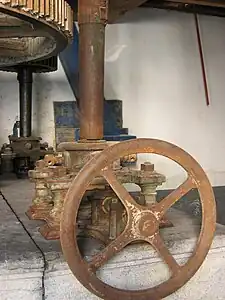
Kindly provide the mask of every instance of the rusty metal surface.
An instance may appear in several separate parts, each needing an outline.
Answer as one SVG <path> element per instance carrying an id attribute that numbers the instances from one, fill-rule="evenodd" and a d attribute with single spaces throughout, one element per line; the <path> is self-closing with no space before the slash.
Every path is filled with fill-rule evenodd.
<path id="1" fill-rule="evenodd" d="M 104 64 L 105 42 L 105 26 L 107 18 L 108 6 L 108 0 L 80 0 L 78 4 L 79 41 L 79 84 L 80 98 L 79 102 L 80 114 L 80 139 L 95 140 L 103 139 L 103 119 L 104 97 Z"/>
<path id="2" fill-rule="evenodd" d="M 75 171 L 81 169 L 87 161 L 88 162 L 92 157 L 92 155 L 94 155 L 106 148 L 117 142 L 107 142 L 99 140 L 97 141 L 88 141 L 84 140 L 86 141 L 72 142 L 67 142 L 59 144 L 57 148 L 58 151 L 64 151 L 64 157 L 66 152 L 67 154 L 67 159 L 66 164 L 70 169 Z"/>
<path id="3" fill-rule="evenodd" d="M 100 23 L 105 24 L 108 19 L 108 12 L 109 0 L 78 0 L 78 22 L 79 24 L 92 23 Z"/>
<path id="4" fill-rule="evenodd" d="M 53 203 L 51 193 L 50 195 L 49 190 L 46 185 L 46 179 L 50 177 L 52 175 L 50 170 L 46 168 L 36 168 L 36 170 L 30 170 L 29 173 L 30 180 L 35 183 L 35 195 L 32 201 L 33 204 L 29 208 L 26 213 L 26 215 L 30 218 L 28 219 L 37 220 L 44 220 L 46 221 L 50 211 L 53 207 Z"/>
<path id="5" fill-rule="evenodd" d="M 103 138 L 103 116 L 104 94 L 104 61 L 105 39 L 105 25 L 100 23 L 88 23 L 79 25 L 79 64 L 80 62 L 79 71 L 79 82 L 80 100 L 79 104 L 80 108 L 80 139 L 97 140 Z"/>
<path id="6" fill-rule="evenodd" d="M 120 159 L 122 167 L 123 166 L 124 166 L 138 162 L 137 161 L 137 156 L 136 154 L 133 154 L 125 156 Z"/>
<path id="7" fill-rule="evenodd" d="M 27 177 L 27 172 L 35 167 L 35 162 L 46 154 L 50 153 L 54 153 L 53 148 L 48 146 L 48 143 L 41 143 L 41 137 L 18 137 L 11 135 L 9 137 L 9 144 L 4 144 L 1 149 L 1 153 L 0 154 L 2 162 L 11 160 L 11 164 L 13 165 L 12 172 L 16 173 L 17 177 Z M 7 172 L 3 166 L 2 173 Z"/>
<path id="8" fill-rule="evenodd" d="M 46 0 L 40 2 L 35 0 L 31 1 L 25 1 L 21 2 L 10 0 L 0 0 L 0 46 L 1 50 L 0 57 L 0 66 L 6 66 L 15 65 L 21 63 L 37 59 L 49 58 L 50 57 L 56 55 L 63 50 L 72 39 L 73 29 L 73 12 L 69 5 L 63 0 L 56 1 Z M 57 8 L 58 3 L 65 9 L 60 11 Z M 53 11 L 53 15 L 50 14 L 48 7 L 51 7 Z M 66 13 L 61 13 L 66 11 Z"/>
<path id="9" fill-rule="evenodd" d="M 86 164 L 73 181 L 70 187 L 65 200 L 63 213 L 61 221 L 61 241 L 63 252 L 70 268 L 79 281 L 88 289 L 93 293 L 102 299 L 113 300 L 121 299 L 126 300 L 157 300 L 167 296 L 183 286 L 197 271 L 203 262 L 210 248 L 214 235 L 216 220 L 216 214 L 215 201 L 212 189 L 208 179 L 202 168 L 188 153 L 176 146 L 163 141 L 151 139 L 139 139 L 131 141 L 122 142 L 103 151 Z M 80 203 L 89 185 L 95 177 L 102 175 L 126 208 L 127 218 L 127 223 L 124 231 L 101 252 L 95 256 L 90 262 L 86 262 L 80 254 L 76 238 L 77 230 L 73 223 L 77 219 Z M 110 166 L 114 160 L 133 153 L 155 153 L 166 157 L 176 162 L 185 169 L 188 175 L 188 179 L 179 187 L 173 192 L 159 203 L 154 205 L 145 206 L 139 205 L 120 183 Z M 104 283 L 96 277 L 96 271 L 113 256 L 124 248 L 127 244 L 141 240 L 149 243 L 157 250 L 168 266 L 171 272 L 171 276 L 169 280 L 155 287 L 140 291 L 128 291 L 114 288 Z M 180 267 L 169 252 L 159 234 L 159 225 L 161 220 L 169 208 L 192 188 L 198 189 L 202 206 L 202 223 L 200 235 L 195 250 L 185 265 Z"/>
<path id="10" fill-rule="evenodd" d="M 39 230 L 39 231 L 46 239 L 50 240 L 54 240 L 59 238 L 60 224 L 61 215 L 63 210 L 64 200 L 66 194 L 71 183 L 70 177 L 65 175 L 64 177 L 56 178 L 49 178 L 45 181 L 47 181 L 47 188 L 51 191 L 53 206 L 45 220 L 46 224 L 42 226 Z M 61 167 L 56 167 L 59 168 Z"/>
<path id="11" fill-rule="evenodd" d="M 68 172 L 68 169 L 62 164 L 64 163 L 62 153 L 55 154 L 57 155 L 50 154 L 46 155 L 43 160 L 37 161 L 35 170 L 29 171 L 29 176 L 31 181 L 35 182 L 35 196 L 33 200 L 33 204 L 29 208 L 26 214 L 30 219 L 37 220 L 42 220 L 47 223 L 40 227 L 39 231 L 46 239 L 50 240 L 54 240 L 59 238 L 60 221 L 65 195 L 71 183 L 71 176 Z"/>
<path id="12" fill-rule="evenodd" d="M 53 195 L 47 184 L 48 181 L 63 177 L 67 174 L 67 168 L 62 165 L 62 164 L 57 166 L 53 166 L 53 160 L 55 164 L 61 164 L 62 160 L 60 155 L 48 155 L 42 160 L 38 160 L 35 165 L 36 165 L 35 169 L 29 171 L 29 177 L 31 181 L 35 183 L 35 195 L 32 201 L 32 205 L 29 208 L 26 214 L 30 219 L 37 220 L 43 220 L 48 222 L 51 211 L 54 207 L 54 202 Z"/>
<path id="13" fill-rule="evenodd" d="M 116 143 L 98 141 L 89 143 L 64 143 L 60 150 L 72 150 L 45 155 L 43 159 L 36 162 L 36 168 L 29 173 L 31 180 L 35 182 L 36 197 L 33 200 L 33 204 L 26 213 L 30 219 L 39 219 L 43 220 L 47 223 L 40 228 L 40 233 L 47 239 L 59 239 L 59 221 L 63 207 L 64 197 L 73 179 L 85 164 L 104 149 Z M 106 245 L 113 239 L 120 235 L 125 226 L 126 210 L 103 176 L 98 176 L 89 185 L 87 193 L 83 199 L 78 214 L 78 228 L 80 231 L 80 236 L 89 236 L 99 240 Z M 158 186 L 165 182 L 165 177 L 154 170 L 154 165 L 147 162 L 141 165 L 141 169 L 133 169 L 121 166 L 121 160 L 117 159 L 111 166 L 121 184 L 126 183 L 133 183 L 139 186 L 141 190 L 140 194 L 136 196 L 136 202 L 145 205 L 152 203 L 156 203 L 156 190 Z M 159 225 L 166 227 L 171 226 L 170 222 L 165 220 Z M 57 184 L 57 190 L 54 189 Z"/>
<path id="14" fill-rule="evenodd" d="M 58 151 L 101 151 L 106 148 L 119 142 L 113 142 L 97 141 L 93 142 L 87 141 L 80 141 L 78 142 L 64 142 L 59 144 L 57 148 Z"/>

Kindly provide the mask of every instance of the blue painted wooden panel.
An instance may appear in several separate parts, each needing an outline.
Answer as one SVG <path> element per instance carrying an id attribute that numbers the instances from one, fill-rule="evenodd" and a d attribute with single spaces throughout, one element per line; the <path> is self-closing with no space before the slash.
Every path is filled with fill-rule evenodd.
<path id="1" fill-rule="evenodd" d="M 79 140 L 80 136 L 80 130 L 79 115 L 79 111 L 77 107 L 76 101 L 66 101 L 62 102 L 54 102 L 55 128 L 56 126 L 56 137 L 57 143 L 61 141 L 62 142 L 67 140 L 64 139 L 69 139 L 71 142 L 71 136 L 73 136 L 75 140 Z M 128 134 L 128 128 L 123 128 L 122 109 L 122 101 L 117 100 L 104 101 L 104 139 L 108 141 L 119 141 L 132 139 L 137 137 Z M 63 127 L 65 130 L 65 137 L 63 134 Z"/>
<path id="2" fill-rule="evenodd" d="M 122 134 L 120 135 L 104 135 L 104 140 L 109 141 L 123 141 L 127 140 L 136 139 L 136 136 L 127 134 L 128 135 L 124 135 Z"/>
<path id="3" fill-rule="evenodd" d="M 54 102 L 54 111 L 55 123 L 56 127 L 69 127 L 67 128 L 75 127 L 79 127 L 79 115 L 76 101 L 65 101 L 63 102 Z"/>
<path id="4" fill-rule="evenodd" d="M 79 36 L 78 31 L 76 26 L 74 23 L 73 30 L 74 35 L 73 40 L 73 42 L 69 45 L 67 47 L 64 51 L 59 54 L 59 58 L 60 60 L 66 75 L 69 83 L 74 94 L 77 99 L 79 98 L 78 87 L 78 56 Z"/>
<path id="5" fill-rule="evenodd" d="M 104 135 L 117 135 L 121 134 L 123 124 L 122 113 L 122 101 L 117 100 L 104 101 Z M 56 127 L 72 127 L 79 128 L 79 112 L 76 101 L 66 101 L 64 102 L 54 102 L 54 109 L 55 121 Z"/>
<path id="6" fill-rule="evenodd" d="M 104 101 L 104 134 L 107 135 L 116 135 L 120 134 L 122 126 L 123 126 L 122 107 L 122 101 L 118 100 L 111 100 L 109 101 Z"/>

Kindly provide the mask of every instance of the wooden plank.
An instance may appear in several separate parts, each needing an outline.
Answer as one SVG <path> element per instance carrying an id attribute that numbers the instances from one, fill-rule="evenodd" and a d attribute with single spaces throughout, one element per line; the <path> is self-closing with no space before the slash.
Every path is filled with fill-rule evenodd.
<path id="1" fill-rule="evenodd" d="M 176 4 L 174 3 L 180 4 L 178 3 L 183 4 L 185 5 L 190 4 L 198 6 L 206 6 L 210 7 L 225 8 L 225 1 L 223 0 L 208 1 L 206 0 L 171 0 L 173 1 L 168 0 L 164 0 L 163 2 L 166 3 L 169 3 L 167 4 L 173 6 L 171 5 Z M 147 7 L 148 6 L 153 6 L 151 5 L 155 2 L 156 4 L 156 1 L 153 0 L 152 2 L 151 0 L 144 3 L 143 6 Z M 163 1 L 159 1 L 160 2 L 162 2 Z"/>
<path id="2" fill-rule="evenodd" d="M 145 0 L 115 0 L 109 2 L 109 18 L 108 22 L 111 23 L 115 22 L 115 21 L 127 12 L 132 10 L 140 6 L 146 2 L 148 2 Z"/>
<path id="3" fill-rule="evenodd" d="M 118 18 L 127 12 L 141 5 L 147 1 L 148 0 L 109 0 L 109 21 L 107 22 L 111 23 L 115 22 Z M 77 16 L 78 4 L 77 0 L 66 0 L 67 2 L 72 8 L 74 12 L 74 21 L 77 21 Z"/>
<path id="4" fill-rule="evenodd" d="M 167 10 L 171 10 L 188 13 L 192 13 L 190 14 L 196 13 L 200 15 L 207 15 L 212 16 L 225 17 L 225 8 L 221 7 L 208 6 L 182 3 L 172 1 L 164 0 L 153 0 L 146 2 L 143 6 L 143 7 L 150 8 L 154 8 Z"/>

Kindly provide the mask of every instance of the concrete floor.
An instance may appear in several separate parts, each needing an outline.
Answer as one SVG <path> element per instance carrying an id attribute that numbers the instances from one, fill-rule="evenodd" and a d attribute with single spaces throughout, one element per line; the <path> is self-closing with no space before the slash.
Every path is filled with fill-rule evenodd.
<path id="1" fill-rule="evenodd" d="M 1 222 L 0 233 L 0 272 L 1 276 L 0 283 L 0 299 L 5 300 L 18 299 L 25 300 L 26 298 L 31 300 L 36 299 L 44 299 L 44 290 L 43 273 L 45 269 L 49 270 L 54 268 L 54 264 L 61 264 L 64 260 L 62 255 L 59 241 L 47 241 L 41 237 L 38 231 L 38 226 L 43 222 L 30 221 L 25 214 L 25 213 L 31 202 L 34 192 L 34 185 L 27 180 L 10 179 L 6 180 L 2 179 L 0 182 L 0 189 L 4 197 L 0 197 L 0 218 Z M 5 198 L 18 216 L 22 223 L 20 223 L 3 198 Z M 9 289 L 16 292 L 9 293 Z M 35 280 L 28 280 L 32 278 Z"/>
<path id="2" fill-rule="evenodd" d="M 0 300 L 61 300 L 72 299 L 81 300 L 85 299 L 92 300 L 100 299 L 85 290 L 72 275 L 62 255 L 59 241 L 47 241 L 38 233 L 38 227 L 42 222 L 31 221 L 26 217 L 25 212 L 31 203 L 34 192 L 34 185 L 27 180 L 21 180 L 13 179 L 7 180 L 1 179 L 0 184 L 0 189 L 3 194 L 0 198 L 0 218 L 1 222 L 0 233 Z M 164 270 L 164 265 L 156 253 L 146 245 L 137 245 L 129 247 L 111 261 L 101 271 L 99 275 L 104 281 L 118 287 L 128 289 L 138 289 L 153 286 L 166 279 L 168 272 Z M 186 300 L 200 300 L 225 299 L 225 291 L 223 281 L 225 274 L 225 226 L 217 225 L 217 233 L 212 248 L 205 263 L 200 270 L 188 284 L 176 293 L 165 299 L 171 300 L 179 299 Z M 200 229 L 199 220 L 177 210 L 171 210 L 169 217 L 173 222 L 175 227 L 162 230 L 162 235 L 169 249 L 179 263 L 185 262 L 193 249 Z M 90 255 L 90 244 L 86 244 L 85 251 L 85 255 Z M 8 206 L 10 205 L 23 224 L 21 224 Z"/>

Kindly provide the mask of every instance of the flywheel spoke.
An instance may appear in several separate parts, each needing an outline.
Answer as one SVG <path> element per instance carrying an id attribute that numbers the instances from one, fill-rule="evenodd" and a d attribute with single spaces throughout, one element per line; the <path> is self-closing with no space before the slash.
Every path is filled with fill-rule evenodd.
<path id="1" fill-rule="evenodd" d="M 122 234 L 113 241 L 105 248 L 100 253 L 96 254 L 88 264 L 90 269 L 94 272 L 96 271 L 108 261 L 134 240 L 127 232 L 128 231 L 124 231 Z"/>
<path id="2" fill-rule="evenodd" d="M 172 192 L 157 204 L 155 208 L 156 211 L 159 212 L 159 218 L 162 218 L 163 216 L 169 208 L 181 198 L 185 195 L 192 189 L 196 186 L 195 185 L 192 178 L 190 177 L 188 177 L 185 182 L 182 183 L 177 189 Z"/>
<path id="3" fill-rule="evenodd" d="M 103 176 L 109 184 L 115 193 L 124 205 L 128 210 L 132 208 L 133 206 L 137 207 L 138 205 L 137 203 L 129 193 L 126 189 L 117 179 L 112 169 L 108 168 L 104 168 L 106 169 L 102 170 L 102 174 Z"/>
<path id="4" fill-rule="evenodd" d="M 147 239 L 147 240 L 153 247 L 158 253 L 167 265 L 172 273 L 172 275 L 177 274 L 178 270 L 179 272 L 180 267 L 166 246 L 159 233 L 158 233 L 153 237 L 155 238 Z"/>

